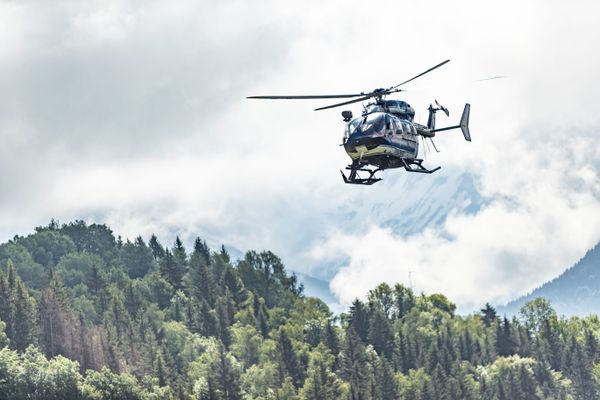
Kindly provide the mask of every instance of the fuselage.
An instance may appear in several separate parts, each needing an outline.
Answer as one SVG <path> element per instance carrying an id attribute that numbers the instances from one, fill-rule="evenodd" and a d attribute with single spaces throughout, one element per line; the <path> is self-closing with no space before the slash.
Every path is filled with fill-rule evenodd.
<path id="1" fill-rule="evenodd" d="M 372 112 L 364 116 L 351 120 L 347 125 L 344 140 L 344 148 L 352 160 L 361 163 L 392 168 L 403 166 L 401 158 L 416 158 L 418 151 L 417 131 L 412 122 L 389 113 L 383 112 Z"/>
<path id="2" fill-rule="evenodd" d="M 418 135 L 433 136 L 433 133 L 429 134 L 427 127 L 413 122 L 414 110 L 405 101 L 389 100 L 382 103 L 370 104 L 366 109 L 362 116 L 351 120 L 347 124 L 343 142 L 344 148 L 351 159 L 361 165 L 371 164 L 383 168 L 395 168 L 404 166 L 402 159 L 416 159 L 418 152 Z"/>

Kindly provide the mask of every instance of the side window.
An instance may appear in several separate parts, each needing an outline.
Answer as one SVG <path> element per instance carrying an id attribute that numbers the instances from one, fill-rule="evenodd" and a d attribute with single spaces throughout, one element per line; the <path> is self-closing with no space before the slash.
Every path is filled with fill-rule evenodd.
<path id="1" fill-rule="evenodd" d="M 402 134 L 402 127 L 400 122 L 396 120 L 394 122 L 394 134 L 398 135 L 398 136 Z"/>
<path id="2" fill-rule="evenodd" d="M 397 128 L 395 119 L 394 118 L 390 118 L 389 123 L 389 130 L 388 134 L 392 135 L 396 133 Z"/>

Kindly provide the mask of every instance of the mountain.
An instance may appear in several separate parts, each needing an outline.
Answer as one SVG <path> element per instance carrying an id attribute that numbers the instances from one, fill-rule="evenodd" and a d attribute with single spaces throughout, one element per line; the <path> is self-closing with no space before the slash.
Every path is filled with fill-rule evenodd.
<path id="1" fill-rule="evenodd" d="M 583 258 L 556 278 L 544 284 L 530 293 L 515 300 L 502 307 L 498 308 L 498 313 L 512 315 L 517 313 L 523 304 L 538 297 L 543 297 L 548 300 L 559 315 L 586 315 L 600 313 L 600 242 L 585 254 Z"/>
<path id="2" fill-rule="evenodd" d="M 418 174 L 401 173 L 389 176 L 385 190 L 377 191 L 377 199 L 370 199 L 350 204 L 340 208 L 340 212 L 337 216 L 339 225 L 344 232 L 359 235 L 372 224 L 390 229 L 395 235 L 406 237 L 419 234 L 428 228 L 441 227 L 452 212 L 469 215 L 477 213 L 489 200 L 478 192 L 475 177 L 469 173 L 459 173 L 451 168 L 429 176 Z M 307 294 L 321 297 L 332 309 L 337 310 L 339 306 L 334 294 L 329 290 L 329 283 L 341 268 L 350 261 L 344 256 L 342 258 L 328 261 L 314 267 L 312 271 L 317 271 L 318 275 L 308 276 L 296 272 L 304 286 Z"/>
<path id="3" fill-rule="evenodd" d="M 376 199 L 371 198 L 365 199 L 358 204 L 348 204 L 346 208 L 341 209 L 342 224 L 346 231 L 354 231 L 358 227 L 364 227 L 364 221 L 368 221 L 391 229 L 398 236 L 409 236 L 421 233 L 425 229 L 442 225 L 452 211 L 467 214 L 473 214 L 477 212 L 489 201 L 479 193 L 476 186 L 476 179 L 471 173 L 448 170 L 434 175 L 426 176 L 419 174 L 408 174 L 390 177 L 386 190 L 378 191 Z"/>
<path id="4" fill-rule="evenodd" d="M 440 226 L 445 222 L 448 215 L 453 211 L 465 214 L 474 214 L 487 202 L 480 194 L 476 187 L 475 178 L 469 173 L 440 175 L 430 181 L 422 180 L 416 184 L 415 180 L 424 177 L 410 176 L 402 182 L 398 192 L 403 194 L 389 203 L 378 203 L 373 207 L 372 214 L 385 227 L 389 227 L 396 234 L 402 236 L 409 236 L 421 233 L 424 229 Z"/>

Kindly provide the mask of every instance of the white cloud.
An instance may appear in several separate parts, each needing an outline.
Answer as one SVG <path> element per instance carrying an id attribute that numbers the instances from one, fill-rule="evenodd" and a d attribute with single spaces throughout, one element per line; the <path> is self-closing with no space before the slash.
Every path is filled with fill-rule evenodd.
<path id="1" fill-rule="evenodd" d="M 109 223 L 123 236 L 156 233 L 168 242 L 176 232 L 191 238 L 195 234 L 242 248 L 271 248 L 294 268 L 319 274 L 323 263 L 337 264 L 350 257 L 350 267 L 339 274 L 333 286 L 344 299 L 363 292 L 378 279 L 405 279 L 410 264 L 418 288 L 448 292 L 464 305 L 484 298 L 501 299 L 532 286 L 566 266 L 599 237 L 590 223 L 597 214 L 599 153 L 592 133 L 598 126 L 596 73 L 600 68 L 600 56 L 589 49 L 600 40 L 595 2 L 504 2 L 493 7 L 477 1 L 410 3 L 387 1 L 367 6 L 358 1 L 256 2 L 206 0 L 171 3 L 123 1 L 73 2 L 3 2 L 0 6 L 0 89 L 7 95 L 0 98 L 0 239 L 24 233 L 54 217 L 64 221 L 79 218 Z M 372 215 L 375 202 L 409 206 L 437 177 L 407 178 L 399 171 L 384 172 L 385 181 L 369 188 L 342 185 L 338 170 L 349 161 L 339 145 L 343 126 L 338 110 L 315 113 L 311 109 L 326 102 L 254 102 L 243 99 L 251 94 L 365 91 L 397 83 L 449 57 L 450 64 L 406 86 L 404 97 L 415 107 L 422 122 L 428 105 L 435 97 L 451 109 L 453 123 L 467 101 L 472 104 L 471 127 L 474 143 L 466 144 L 457 132 L 436 140 L 443 153 L 430 155 L 426 165 L 443 165 L 442 176 L 452 178 L 470 170 L 484 196 L 495 199 L 476 215 L 452 215 L 441 231 L 430 230 L 405 240 L 378 226 L 383 222 Z M 514 272 L 518 265 L 521 280 L 500 285 L 500 277 Z M 507 79 L 476 83 L 471 81 L 493 75 L 506 75 Z M 495 277 L 489 292 L 475 291 L 490 277 Z M 487 268 L 459 269 L 471 259 Z M 455 284 L 457 275 L 467 282 L 463 291 Z M 401 255 L 401 267 L 391 268 Z M 546 240 L 551 251 L 542 251 Z"/>
<path id="2" fill-rule="evenodd" d="M 450 214 L 444 225 L 408 238 L 398 237 L 392 232 L 373 225 L 365 235 L 349 235 L 339 232 L 331 236 L 321 251 L 329 250 L 350 256 L 349 262 L 333 279 L 331 287 L 344 303 L 349 303 L 355 296 L 364 296 L 366 292 L 380 282 L 401 282 L 408 285 L 408 274 L 411 270 L 415 288 L 427 292 L 442 292 L 447 294 L 465 310 L 470 310 L 488 301 L 499 304 L 525 293 L 557 275 L 566 267 L 572 264 L 600 239 L 600 169 L 594 166 L 599 156 L 594 136 L 579 136 L 577 142 L 568 137 L 558 141 L 547 141 L 540 145 L 541 137 L 518 140 L 513 143 L 527 151 L 512 154 L 503 153 L 503 162 L 485 162 L 481 177 L 486 193 L 494 200 L 474 215 Z M 522 154 L 527 154 L 527 159 L 521 160 Z"/>

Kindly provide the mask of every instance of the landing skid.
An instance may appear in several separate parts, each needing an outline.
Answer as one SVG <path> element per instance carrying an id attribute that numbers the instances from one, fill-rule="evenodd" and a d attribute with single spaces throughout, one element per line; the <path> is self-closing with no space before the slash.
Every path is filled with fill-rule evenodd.
<path id="1" fill-rule="evenodd" d="M 376 178 L 374 174 L 387 168 L 381 167 L 374 169 L 369 169 L 365 167 L 359 167 L 358 163 L 353 163 L 345 168 L 351 172 L 348 177 L 340 170 L 342 176 L 345 183 L 352 184 L 371 185 L 383 179 L 380 178 Z M 406 171 L 411 172 L 431 174 L 442 168 L 439 166 L 431 170 L 427 169 L 422 165 L 423 159 L 401 158 L 402 164 Z M 359 175 L 359 172 L 366 172 L 369 177 L 364 178 Z"/>
<path id="2" fill-rule="evenodd" d="M 373 170 L 365 168 L 358 168 L 354 165 L 350 165 L 345 168 L 350 171 L 349 178 L 340 170 L 342 176 L 345 183 L 352 184 L 371 185 L 383 179 L 380 178 L 375 178 L 374 174 L 382 169 L 378 168 Z M 358 175 L 358 171 L 367 172 L 370 176 L 367 178 L 362 178 Z"/>
<path id="3" fill-rule="evenodd" d="M 430 174 L 435 172 L 441 168 L 440 166 L 437 167 L 431 170 L 429 170 L 422 166 L 423 159 L 407 159 L 409 160 L 402 158 L 402 162 L 406 171 L 411 172 L 423 173 Z"/>

